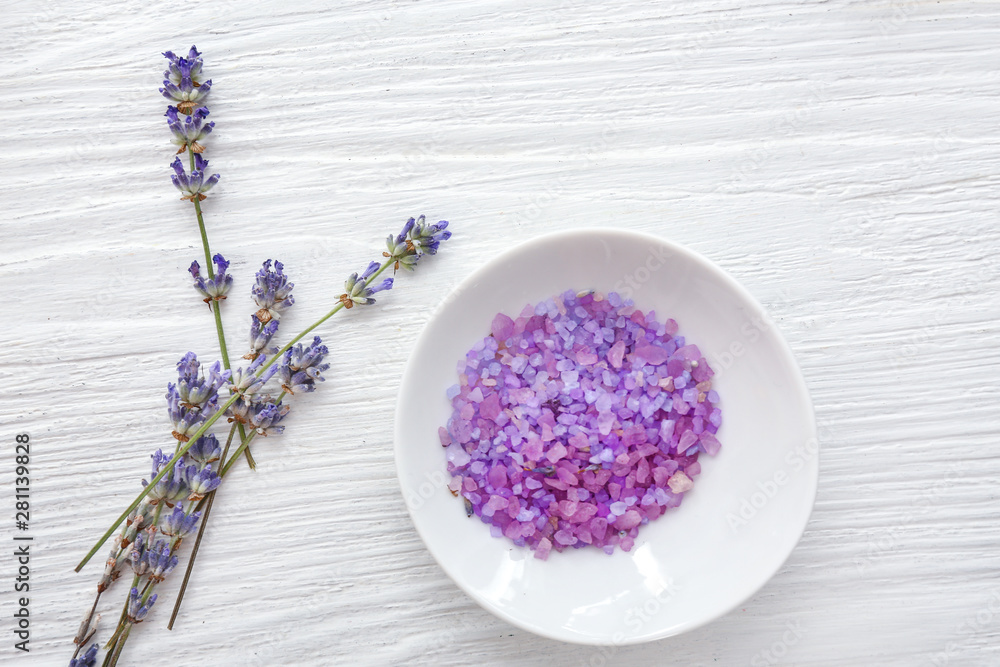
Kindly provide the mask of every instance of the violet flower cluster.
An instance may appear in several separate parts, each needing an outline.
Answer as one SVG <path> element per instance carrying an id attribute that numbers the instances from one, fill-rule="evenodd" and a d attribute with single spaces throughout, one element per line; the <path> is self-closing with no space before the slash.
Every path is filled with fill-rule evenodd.
<path id="1" fill-rule="evenodd" d="M 441 243 L 451 237 L 451 232 L 446 229 L 449 223 L 445 220 L 434 224 L 426 224 L 425 216 L 421 215 L 418 219 L 411 218 L 406 222 L 400 234 L 395 236 L 390 235 L 387 240 L 387 251 L 382 255 L 391 259 L 397 271 L 401 267 L 412 271 L 420 257 L 425 254 L 436 254 Z"/>
<path id="2" fill-rule="evenodd" d="M 180 57 L 169 51 L 163 54 L 169 61 L 168 69 L 164 73 L 163 87 L 159 92 L 173 104 L 168 106 L 165 116 L 179 155 L 188 149 L 193 157 L 190 163 L 190 174 L 185 169 L 179 157 L 170 164 L 175 173 L 171 177 L 173 184 L 182 194 L 182 199 L 201 202 L 206 198 L 205 193 L 212 189 L 220 178 L 219 174 L 207 175 L 208 163 L 201 155 L 206 150 L 202 142 L 214 129 L 214 122 L 205 122 L 210 110 L 204 105 L 211 88 L 211 80 L 201 81 L 202 60 L 196 48 L 192 45 L 187 57 Z"/>
<path id="3" fill-rule="evenodd" d="M 201 267 L 197 261 L 193 261 L 188 269 L 195 281 L 194 287 L 204 298 L 205 303 L 210 305 L 214 301 L 224 300 L 233 284 L 233 277 L 226 273 L 230 263 L 220 254 L 215 254 L 212 261 L 216 266 L 215 275 L 206 278 L 201 276 Z"/>
<path id="4" fill-rule="evenodd" d="M 172 52 L 168 51 L 163 54 L 169 61 L 168 68 L 164 73 L 164 87 L 160 89 L 162 95 L 176 105 L 177 110 L 184 114 L 190 114 L 197 108 L 202 106 L 210 91 L 212 84 L 211 80 L 202 81 L 201 74 L 203 66 L 200 52 L 193 45 L 189 51 L 187 57 L 178 57 Z"/>

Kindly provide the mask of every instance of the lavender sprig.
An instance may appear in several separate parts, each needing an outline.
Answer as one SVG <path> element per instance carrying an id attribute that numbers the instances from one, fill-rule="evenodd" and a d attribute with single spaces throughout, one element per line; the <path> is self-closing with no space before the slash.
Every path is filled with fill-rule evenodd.
<path id="1" fill-rule="evenodd" d="M 114 667 L 134 626 L 144 621 L 157 601 L 156 587 L 178 566 L 178 549 L 186 537 L 198 532 L 171 621 L 176 616 L 211 510 L 215 490 L 241 454 L 252 464 L 248 447 L 255 438 L 281 434 L 290 408 L 284 398 L 314 391 L 330 366 L 323 361 L 329 350 L 317 336 L 308 345 L 299 342 L 340 310 L 375 303 L 373 295 L 393 288 L 393 278 L 377 279 L 388 267 L 412 269 L 424 254 L 434 254 L 451 235 L 446 221 L 428 225 L 423 217 L 409 219 L 400 234 L 387 238 L 386 262 L 371 262 L 363 272 L 350 275 L 331 310 L 280 348 L 273 344 L 282 314 L 293 305 L 292 287 L 281 262 L 267 260 L 257 274 L 252 294 L 258 309 L 251 317 L 249 366 L 231 369 L 219 308 L 233 287 L 233 278 L 227 273 L 230 263 L 210 250 L 201 204 L 221 176 L 209 173 L 203 140 L 215 129 L 205 103 L 212 81 L 202 79 L 203 61 L 193 45 L 186 57 L 164 52 L 168 65 L 160 91 L 171 103 L 165 114 L 178 154 L 189 152 L 188 168 L 175 156 L 171 180 L 195 209 L 205 257 L 205 277 L 197 260 L 189 268 L 195 288 L 214 314 L 221 355 L 220 361 L 206 367 L 190 352 L 177 363 L 178 383 L 170 383 L 166 394 L 168 413 L 177 445 L 172 456 L 159 449 L 153 454 L 150 478 L 142 481 L 143 490 L 76 568 L 78 572 L 120 525 L 121 533 L 116 537 L 98 585 L 97 597 L 74 642 L 77 646 L 71 667 L 93 666 L 98 651 L 96 643 L 80 658 L 76 656 L 97 630 L 96 608 L 102 594 L 118 579 L 125 564 L 131 568 L 133 580 L 117 626 L 107 646 L 110 650 L 104 665 Z M 210 428 L 225 414 L 233 425 L 224 449 Z M 273 377 L 282 390 L 276 398 L 263 392 Z M 238 448 L 229 456 L 229 449 L 236 431 L 241 435 Z"/>

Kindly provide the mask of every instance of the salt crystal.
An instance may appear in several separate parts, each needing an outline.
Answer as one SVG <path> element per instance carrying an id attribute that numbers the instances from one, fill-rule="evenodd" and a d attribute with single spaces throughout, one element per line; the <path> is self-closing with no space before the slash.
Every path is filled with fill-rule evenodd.
<path id="1" fill-rule="evenodd" d="M 719 398 L 710 381 L 714 373 L 696 346 L 686 344 L 672 319 L 660 324 L 652 311 L 645 313 L 620 296 L 570 292 L 525 308 L 516 320 L 501 313 L 494 318 L 490 335 L 477 342 L 458 366 L 459 382 L 446 390 L 455 413 L 439 434 L 453 478 L 448 488 L 461 492 L 493 533 L 534 549 L 536 557 L 546 560 L 552 547 L 558 550 L 592 544 L 607 551 L 632 549 L 638 527 L 679 504 L 700 469 L 698 452 L 718 453 Z M 483 496 L 484 485 L 494 492 Z"/>
<path id="2" fill-rule="evenodd" d="M 721 445 L 716 436 L 710 432 L 706 432 L 700 433 L 699 440 L 707 454 L 714 457 L 720 449 Z"/>
<path id="3" fill-rule="evenodd" d="M 681 436 L 677 448 L 677 453 L 682 454 L 698 441 L 698 436 L 691 431 L 685 431 Z"/>
<path id="4" fill-rule="evenodd" d="M 683 472 L 676 472 L 668 481 L 668 485 L 671 491 L 675 493 L 683 493 L 693 488 L 693 481 Z"/>

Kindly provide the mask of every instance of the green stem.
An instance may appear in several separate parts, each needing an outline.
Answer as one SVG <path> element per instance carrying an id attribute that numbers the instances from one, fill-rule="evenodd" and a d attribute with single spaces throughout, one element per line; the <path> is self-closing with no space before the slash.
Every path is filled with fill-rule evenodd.
<path id="1" fill-rule="evenodd" d="M 148 483 L 135 499 L 100 538 L 77 566 L 74 571 L 80 571 L 92 558 L 117 528 L 142 501 L 158 481 L 170 471 L 181 457 L 225 412 L 239 398 L 239 394 L 233 394 L 226 402 L 219 406 L 218 411 L 206 420 L 198 430 L 179 448 L 175 454 Z M 255 372 L 257 378 L 265 372 L 292 346 L 344 308 L 344 304 L 339 301 L 336 306 L 292 339 Z M 395 261 L 390 258 L 367 280 L 368 285 Z M 246 442 L 240 448 L 245 450 Z"/>
<path id="2" fill-rule="evenodd" d="M 208 275 L 210 279 L 215 277 L 213 268 L 212 257 L 206 229 L 199 199 L 196 195 L 192 200 L 196 213 L 205 254 L 206 267 Z M 189 168 L 192 173 L 195 169 L 195 156 L 194 152 L 189 150 Z"/>
<path id="3" fill-rule="evenodd" d="M 220 471 L 220 477 L 225 476 L 225 475 L 233 464 L 240 453 L 248 447 L 251 441 L 256 437 L 257 433 L 256 431 L 252 431 L 246 439 L 241 444 L 234 453 L 230 460 L 224 464 Z"/>
<path id="4" fill-rule="evenodd" d="M 113 647 L 125 626 L 126 622 L 128 607 L 129 597 L 127 594 L 116 629 L 112 636 L 105 645 L 106 650 Z M 134 575 L 132 584 L 130 588 L 135 588 L 139 581 L 139 575 Z M 105 664 L 107 664 L 108 660 L 105 660 Z"/>
<path id="5" fill-rule="evenodd" d="M 115 667 L 130 633 L 133 624 L 129 623 L 123 634 L 120 638 L 116 646 L 108 667 Z"/>
<path id="6" fill-rule="evenodd" d="M 212 259 L 212 254 L 199 198 L 195 197 L 192 201 L 194 205 L 205 257 L 207 274 L 211 280 L 215 277 Z M 221 355 L 222 362 L 226 370 L 231 370 L 231 363 L 221 317 L 221 306 L 220 301 L 210 301 L 210 307 L 213 313 Z M 248 448 L 245 452 L 247 462 L 251 469 L 256 469 L 256 464 Z M 195 155 L 188 146 L 190 170 L 195 170 Z M 246 437 L 243 426 L 239 425 L 241 440 Z"/>
<path id="7" fill-rule="evenodd" d="M 185 594 L 208 522 L 214 502 L 216 489 L 207 494 L 199 529 L 185 572 L 180 589 L 167 626 L 168 630 L 172 629 Z M 236 429 L 236 424 L 231 428 L 220 461 L 224 462 L 229 451 Z"/>

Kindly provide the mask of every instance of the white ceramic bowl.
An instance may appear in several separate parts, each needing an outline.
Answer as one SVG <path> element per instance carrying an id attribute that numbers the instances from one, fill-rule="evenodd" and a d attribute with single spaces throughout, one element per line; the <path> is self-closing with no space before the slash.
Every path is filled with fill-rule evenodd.
<path id="1" fill-rule="evenodd" d="M 755 299 L 723 271 L 692 251 L 657 237 L 614 229 L 584 229 L 542 236 L 506 252 L 468 277 L 443 303 L 417 341 L 403 375 L 396 414 L 395 453 L 401 489 L 418 532 L 445 572 L 480 605 L 514 625 L 550 638 L 584 644 L 634 644 L 679 634 L 721 617 L 754 594 L 782 565 L 802 534 L 815 500 L 818 472 L 814 416 L 807 390 L 790 350 Z M 618 291 L 644 310 L 655 309 L 658 319 L 674 318 L 688 341 L 698 345 L 717 374 L 713 384 L 721 398 L 723 424 L 718 433 L 723 448 L 716 457 L 701 456 L 703 471 L 680 506 L 640 529 L 633 551 L 609 556 L 594 547 L 552 553 L 545 562 L 505 538 L 491 538 L 488 524 L 466 516 L 463 502 L 448 491 L 445 455 L 436 432 L 452 412 L 444 391 L 457 382 L 456 363 L 475 342 L 488 334 L 493 316 L 501 311 L 515 317 L 523 307 L 568 290 Z"/>

